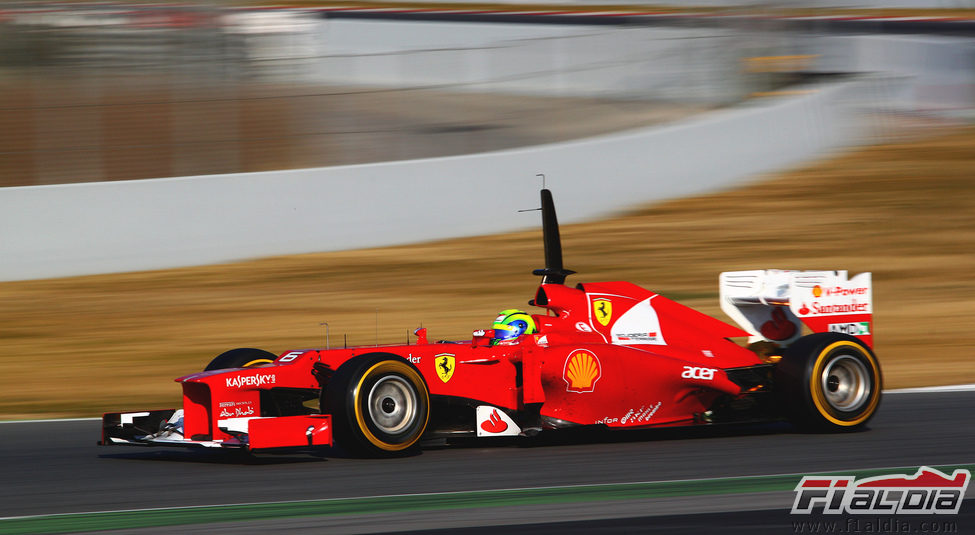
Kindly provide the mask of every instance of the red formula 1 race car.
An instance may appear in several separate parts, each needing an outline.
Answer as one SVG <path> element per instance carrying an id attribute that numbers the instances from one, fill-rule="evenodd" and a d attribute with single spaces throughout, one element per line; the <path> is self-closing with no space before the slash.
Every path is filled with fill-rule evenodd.
<path id="1" fill-rule="evenodd" d="M 365 455 L 393 455 L 417 448 L 422 439 L 524 435 L 577 426 L 601 426 L 618 429 L 784 419 L 804 428 L 847 430 L 863 426 L 877 410 L 881 395 L 881 370 L 873 353 L 871 283 L 869 272 L 848 280 L 846 272 L 761 270 L 722 273 L 720 279 L 721 308 L 742 327 L 731 326 L 628 282 L 597 282 L 566 286 L 559 235 L 551 192 L 541 190 L 546 268 L 534 271 L 543 278 L 531 304 L 546 313 L 533 315 L 508 310 L 492 330 L 476 331 L 470 341 L 431 343 L 419 328 L 416 344 L 288 351 L 278 355 L 255 349 L 235 349 L 219 355 L 201 372 L 182 377 L 183 405 L 181 409 L 104 414 L 101 444 L 196 446 L 264 451 L 338 446 Z M 729 340 L 748 336 L 748 348 Z"/>

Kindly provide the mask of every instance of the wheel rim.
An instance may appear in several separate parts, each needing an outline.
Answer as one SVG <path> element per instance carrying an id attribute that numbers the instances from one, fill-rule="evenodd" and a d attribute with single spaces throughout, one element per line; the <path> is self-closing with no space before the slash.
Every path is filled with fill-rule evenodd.
<path id="1" fill-rule="evenodd" d="M 869 398 L 871 382 L 869 374 L 863 363 L 858 359 L 850 355 L 838 355 L 830 360 L 824 368 L 820 379 L 822 392 L 828 404 L 836 410 L 847 412 L 859 409 Z"/>
<path id="2" fill-rule="evenodd" d="M 405 379 L 397 376 L 388 376 L 379 380 L 370 390 L 367 400 L 368 411 L 371 423 L 382 433 L 393 435 L 409 427 L 416 420 L 418 404 L 415 391 Z"/>

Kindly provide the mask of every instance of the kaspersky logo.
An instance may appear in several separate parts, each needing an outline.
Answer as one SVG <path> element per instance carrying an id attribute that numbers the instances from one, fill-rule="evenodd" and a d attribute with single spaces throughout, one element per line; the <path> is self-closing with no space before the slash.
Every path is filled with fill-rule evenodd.
<path id="1" fill-rule="evenodd" d="M 971 475 L 968 469 L 956 469 L 950 476 L 932 468 L 923 466 L 912 476 L 902 474 L 878 476 L 857 480 L 851 476 L 804 476 L 795 489 L 796 495 L 791 514 L 811 514 L 815 512 L 826 514 L 958 514 Z"/>

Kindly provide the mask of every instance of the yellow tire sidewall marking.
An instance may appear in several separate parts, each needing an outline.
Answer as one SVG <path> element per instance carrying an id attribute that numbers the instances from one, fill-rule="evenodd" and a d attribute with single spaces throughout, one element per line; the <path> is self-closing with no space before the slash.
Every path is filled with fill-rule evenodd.
<path id="1" fill-rule="evenodd" d="M 426 419 L 423 423 L 421 430 L 425 429 L 429 419 L 429 395 L 422 378 L 413 368 L 401 362 L 388 360 L 376 363 L 363 373 L 356 386 L 353 398 L 355 415 L 359 429 L 367 440 L 376 447 L 386 451 L 400 451 L 408 448 L 418 441 L 423 432 L 419 433 L 414 439 L 408 442 L 400 444 L 391 444 L 383 441 L 374 435 L 366 423 L 360 398 L 364 382 L 374 374 L 389 371 L 401 374 L 415 387 L 426 409 Z"/>
<path id="2" fill-rule="evenodd" d="M 268 364 L 273 363 L 273 360 L 268 359 L 264 358 L 260 358 L 253 360 L 246 363 L 241 367 L 246 368 L 254 366 L 261 364 Z"/>
<path id="3" fill-rule="evenodd" d="M 831 344 L 818 353 L 810 379 L 809 386 L 813 402 L 818 412 L 829 422 L 839 426 L 848 427 L 855 426 L 865 421 L 873 414 L 879 401 L 881 384 L 879 386 L 880 376 L 879 369 L 875 359 L 871 357 L 869 351 L 860 344 L 849 340 L 842 340 Z M 872 377 L 873 389 L 871 393 L 868 407 L 862 411 L 861 415 L 855 419 L 848 421 L 837 419 L 830 413 L 830 409 L 820 385 L 821 377 L 824 370 L 826 359 L 833 350 L 842 347 L 851 347 L 866 357 L 872 371 Z"/>

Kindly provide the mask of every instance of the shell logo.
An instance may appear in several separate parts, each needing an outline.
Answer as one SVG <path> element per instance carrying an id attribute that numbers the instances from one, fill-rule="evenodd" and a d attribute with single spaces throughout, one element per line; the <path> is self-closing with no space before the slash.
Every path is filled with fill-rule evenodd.
<path id="1" fill-rule="evenodd" d="M 594 392 L 595 384 L 601 376 L 601 365 L 597 356 L 593 353 L 587 350 L 576 350 L 571 353 L 566 360 L 564 368 L 563 377 L 567 384 L 567 391 L 580 393 L 585 392 Z"/>
<path id="2" fill-rule="evenodd" d="M 821 297 L 823 292 L 821 286 L 817 285 L 812 288 L 812 290 L 813 296 L 817 298 Z"/>

